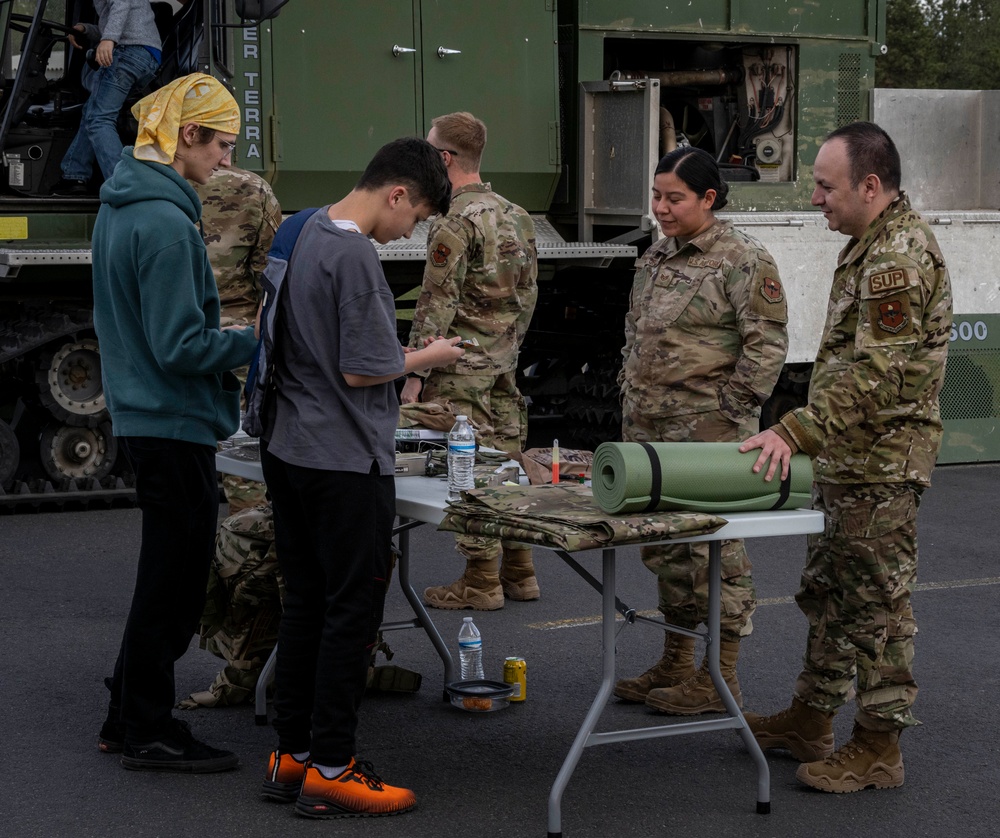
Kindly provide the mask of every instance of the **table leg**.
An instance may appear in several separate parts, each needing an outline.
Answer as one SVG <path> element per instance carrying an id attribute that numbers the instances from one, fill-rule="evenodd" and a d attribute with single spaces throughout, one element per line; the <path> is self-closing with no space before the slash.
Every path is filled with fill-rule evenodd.
<path id="1" fill-rule="evenodd" d="M 749 752 L 757 767 L 758 779 L 757 813 L 767 815 L 770 811 L 770 797 L 769 768 L 763 752 L 748 726 L 721 672 L 719 640 L 721 629 L 721 541 L 716 540 L 709 543 L 709 593 L 708 634 L 706 640 L 706 653 L 709 670 L 713 683 L 730 716 L 739 720 L 740 724 L 738 730 Z"/>
<path id="2" fill-rule="evenodd" d="M 615 630 L 616 604 L 615 581 L 615 549 L 603 549 L 602 554 L 602 681 L 597 694 L 576 736 L 550 791 L 548 807 L 548 838 L 561 838 L 561 797 L 612 693 L 615 676 Z"/>
<path id="3" fill-rule="evenodd" d="M 400 518 L 400 527 L 398 533 L 400 555 L 398 563 L 399 584 L 414 613 L 416 620 L 425 632 L 440 656 L 444 667 L 444 685 L 455 680 L 454 662 L 450 651 L 426 609 L 425 605 L 410 583 L 410 552 L 408 519 Z M 442 691 L 443 700 L 450 700 L 444 687 Z"/>
<path id="4" fill-rule="evenodd" d="M 260 672 L 255 689 L 255 723 L 259 726 L 264 726 L 268 724 L 266 691 L 273 676 L 276 663 L 277 645 L 275 645 Z"/>
<path id="5" fill-rule="evenodd" d="M 454 680 L 454 663 L 451 653 L 427 612 L 425 606 L 411 585 L 409 574 L 410 568 L 409 529 L 418 523 L 401 518 L 399 527 L 395 531 L 398 536 L 400 553 L 398 568 L 400 586 L 415 615 L 416 624 L 423 628 L 440 656 L 444 667 L 444 685 Z M 268 722 L 266 692 L 273 675 L 276 664 L 277 646 L 275 646 L 264 665 L 259 676 L 255 690 L 255 723 L 264 727 Z M 387 630 L 412 627 L 412 622 L 398 624 L 383 624 L 382 629 Z M 442 689 L 443 700 L 448 700 L 447 692 Z"/>

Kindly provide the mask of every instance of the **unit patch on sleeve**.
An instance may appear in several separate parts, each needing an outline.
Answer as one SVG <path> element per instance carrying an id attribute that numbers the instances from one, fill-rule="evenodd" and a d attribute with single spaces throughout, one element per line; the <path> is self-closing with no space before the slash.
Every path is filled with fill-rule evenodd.
<path id="1" fill-rule="evenodd" d="M 782 302 L 784 298 L 783 289 L 779 280 L 769 277 L 765 277 L 760 287 L 761 293 L 768 303 L 775 304 Z"/>
<path id="2" fill-rule="evenodd" d="M 431 255 L 431 262 L 437 267 L 444 267 L 447 263 L 452 250 L 442 243 L 438 243 Z"/>
<path id="3" fill-rule="evenodd" d="M 906 295 L 898 295 L 887 298 L 868 299 L 869 315 L 874 336 L 877 339 L 903 336 L 911 334 L 913 330 L 910 301 Z"/>
<path id="4" fill-rule="evenodd" d="M 750 311 L 757 317 L 771 321 L 783 323 L 787 323 L 787 305 L 783 287 L 777 276 L 770 276 L 766 273 L 759 271 L 754 279 L 755 287 L 749 298 Z"/>

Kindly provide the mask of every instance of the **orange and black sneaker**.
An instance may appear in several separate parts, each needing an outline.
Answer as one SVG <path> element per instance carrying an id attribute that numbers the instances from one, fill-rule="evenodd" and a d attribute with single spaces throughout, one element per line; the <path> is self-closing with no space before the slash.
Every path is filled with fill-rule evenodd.
<path id="1" fill-rule="evenodd" d="M 283 803 L 290 803 L 294 801 L 301 791 L 303 778 L 306 771 L 307 761 L 299 762 L 290 754 L 275 750 L 270 754 L 267 772 L 261 791 L 263 797 Z"/>
<path id="2" fill-rule="evenodd" d="M 318 818 L 367 817 L 396 815 L 414 809 L 417 800 L 411 790 L 384 784 L 379 776 L 375 774 L 371 763 L 352 759 L 347 768 L 335 778 L 327 779 L 312 765 L 307 766 L 300 794 L 296 802 L 296 812 L 304 816 Z"/>

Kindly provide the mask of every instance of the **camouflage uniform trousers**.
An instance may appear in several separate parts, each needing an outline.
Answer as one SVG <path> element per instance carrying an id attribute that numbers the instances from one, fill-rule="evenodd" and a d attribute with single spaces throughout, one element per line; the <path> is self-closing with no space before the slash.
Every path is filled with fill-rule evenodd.
<path id="1" fill-rule="evenodd" d="M 911 671 L 916 625 L 910 602 L 917 575 L 916 519 L 922 488 L 911 484 L 815 484 L 813 507 L 826 513 L 826 532 L 809 537 L 808 555 L 796 601 L 810 624 L 804 666 L 796 682 L 795 697 L 817 709 L 833 713 L 853 697 L 855 677 L 857 681 L 857 722 L 869 730 L 891 731 L 919 724 L 910 711 L 918 690 Z"/>
<path id="2" fill-rule="evenodd" d="M 244 510 L 228 517 L 221 523 L 216 539 L 215 552 L 210 571 L 206 603 L 200 626 L 200 647 L 225 660 L 227 664 L 207 690 L 194 693 L 178 705 L 185 709 L 233 705 L 251 700 L 262 668 L 277 640 L 284 586 L 274 547 L 273 516 L 268 506 Z"/>
<path id="3" fill-rule="evenodd" d="M 709 548 L 707 544 L 682 544 L 640 548 L 642 561 L 657 577 L 660 609 L 668 623 L 693 629 L 708 616 L 708 580 Z M 626 399 L 622 435 L 625 442 L 725 442 L 742 441 L 757 432 L 756 417 L 736 426 L 718 410 L 660 418 L 643 416 Z M 756 600 L 750 564 L 742 540 L 724 540 L 722 544 L 721 566 L 723 579 L 721 599 L 721 634 L 724 639 L 736 640 L 751 633 Z"/>
<path id="4" fill-rule="evenodd" d="M 420 399 L 425 402 L 435 402 L 449 408 L 453 413 L 467 415 L 477 428 L 477 440 L 480 445 L 495 448 L 512 454 L 522 451 L 527 435 L 527 404 L 516 386 L 515 371 L 499 374 L 486 374 L 470 375 L 431 372 L 424 383 Z M 502 548 L 523 549 L 524 544 L 468 535 L 456 535 L 456 549 L 469 560 L 484 562 L 496 559 Z"/>

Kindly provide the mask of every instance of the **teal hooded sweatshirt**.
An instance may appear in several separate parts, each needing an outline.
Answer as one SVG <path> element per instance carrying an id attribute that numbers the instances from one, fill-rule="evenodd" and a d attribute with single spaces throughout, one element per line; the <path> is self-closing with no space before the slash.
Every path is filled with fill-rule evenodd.
<path id="1" fill-rule="evenodd" d="M 186 441 L 213 446 L 236 431 L 239 422 L 240 384 L 231 371 L 249 362 L 257 344 L 252 329 L 220 331 L 220 306 L 217 288 L 200 230 L 201 203 L 192 186 L 170 166 L 135 159 L 127 146 L 111 178 L 100 189 L 101 205 L 93 233 L 94 322 L 99 342 L 105 396 L 115 436 L 144 436 Z"/>

